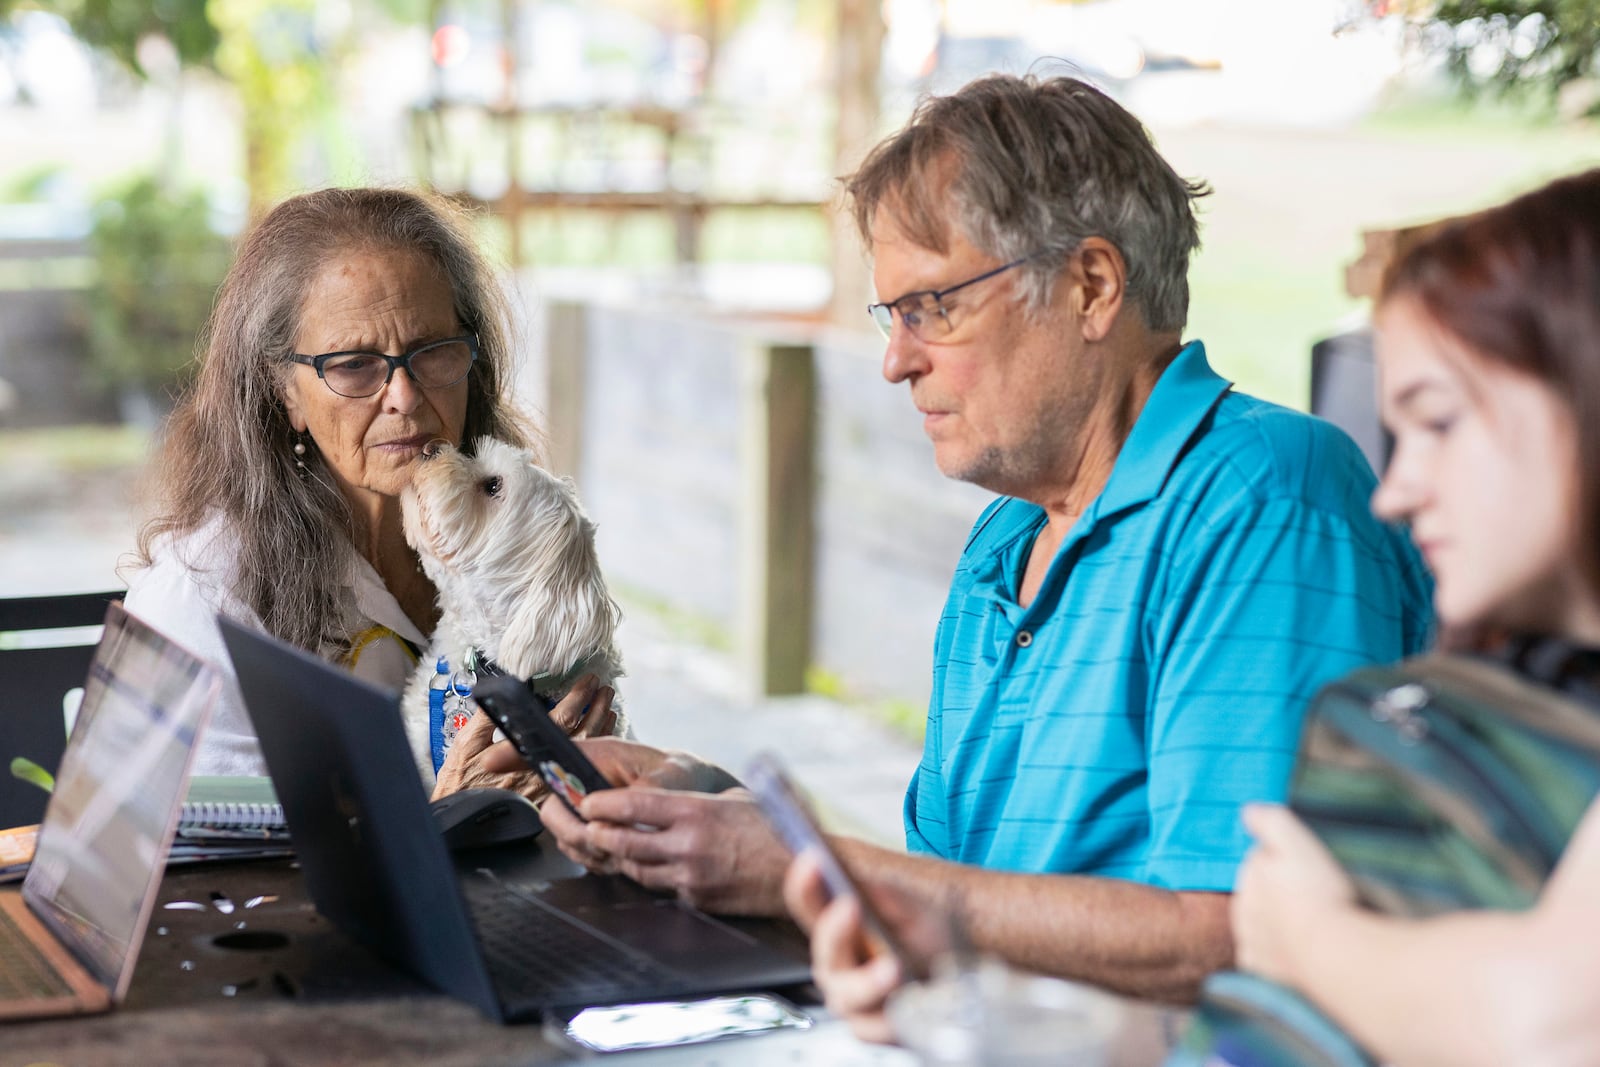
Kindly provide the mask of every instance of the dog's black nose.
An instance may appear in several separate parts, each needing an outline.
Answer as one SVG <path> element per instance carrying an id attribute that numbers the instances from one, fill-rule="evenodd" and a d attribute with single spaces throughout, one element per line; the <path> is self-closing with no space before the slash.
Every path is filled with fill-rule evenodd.
<path id="1" fill-rule="evenodd" d="M 436 458 L 444 446 L 444 442 L 436 439 L 428 442 L 424 445 L 421 451 L 421 458 L 426 460 Z"/>

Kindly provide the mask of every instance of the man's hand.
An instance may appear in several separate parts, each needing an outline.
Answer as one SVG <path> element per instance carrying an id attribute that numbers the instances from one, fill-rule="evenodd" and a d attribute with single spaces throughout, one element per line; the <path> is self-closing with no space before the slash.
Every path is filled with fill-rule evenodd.
<path id="1" fill-rule="evenodd" d="M 1239 870 L 1231 911 L 1238 963 L 1241 967 L 1294 986 L 1302 984 L 1297 966 L 1296 947 L 1307 932 L 1322 928 L 1326 916 L 1338 910 L 1357 907 L 1356 887 L 1316 836 L 1287 809 L 1279 806 L 1255 804 L 1244 809 L 1244 822 L 1256 843 Z"/>
<path id="2" fill-rule="evenodd" d="M 649 888 L 674 892 L 683 901 L 704 910 L 727 914 L 776 915 L 782 911 L 781 882 L 790 856 L 770 830 L 753 799 L 743 789 L 711 794 L 635 786 L 592 792 L 579 806 L 585 822 L 558 803 L 544 805 L 543 822 L 568 857 L 596 872 L 623 874 Z"/>

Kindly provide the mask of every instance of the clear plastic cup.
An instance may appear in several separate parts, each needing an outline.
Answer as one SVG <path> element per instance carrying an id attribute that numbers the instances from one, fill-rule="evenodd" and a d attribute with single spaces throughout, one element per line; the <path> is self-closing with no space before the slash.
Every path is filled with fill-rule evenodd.
<path id="1" fill-rule="evenodd" d="M 1015 971 L 998 962 L 985 960 L 970 968 L 944 970 L 930 980 L 908 984 L 892 994 L 887 1007 L 888 1018 L 899 1042 L 929 1065 L 943 1067 L 1109 1067 L 1114 1042 L 1125 1017 L 1125 1006 L 1112 996 L 1081 985 Z"/>

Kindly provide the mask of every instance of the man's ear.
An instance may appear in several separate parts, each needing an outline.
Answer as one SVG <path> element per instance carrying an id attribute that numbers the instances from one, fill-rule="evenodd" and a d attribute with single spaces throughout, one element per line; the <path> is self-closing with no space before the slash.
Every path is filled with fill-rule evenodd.
<path id="1" fill-rule="evenodd" d="M 1090 236 L 1081 243 L 1069 267 L 1069 290 L 1072 294 L 1073 306 L 1071 310 L 1081 319 L 1084 340 L 1092 342 L 1104 341 L 1121 310 L 1126 290 L 1126 263 L 1119 249 L 1104 238 Z"/>

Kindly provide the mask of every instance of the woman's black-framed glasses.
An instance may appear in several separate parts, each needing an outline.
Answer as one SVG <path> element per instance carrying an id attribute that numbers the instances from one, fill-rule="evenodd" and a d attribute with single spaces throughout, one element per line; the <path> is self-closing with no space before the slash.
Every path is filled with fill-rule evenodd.
<path id="1" fill-rule="evenodd" d="M 397 369 L 404 368 L 418 387 L 431 389 L 452 386 L 464 380 L 479 355 L 476 335 L 465 335 L 424 344 L 398 357 L 369 351 L 343 351 L 313 356 L 293 354 L 292 362 L 312 366 L 317 374 L 334 393 L 349 398 L 363 398 L 375 395 L 388 384 Z"/>
<path id="2" fill-rule="evenodd" d="M 910 293 L 890 302 L 869 304 L 867 311 L 886 339 L 892 336 L 894 320 L 897 315 L 905 328 L 920 341 L 938 340 L 950 334 L 953 328 L 948 311 L 943 304 L 944 298 L 955 292 L 991 278 L 1021 265 L 1036 257 L 1040 253 L 1033 253 L 941 290 L 929 290 Z"/>

